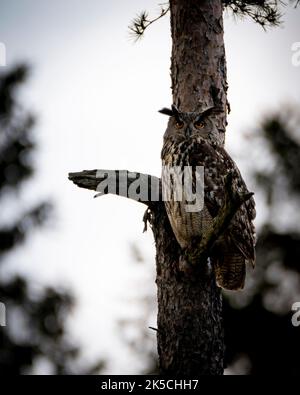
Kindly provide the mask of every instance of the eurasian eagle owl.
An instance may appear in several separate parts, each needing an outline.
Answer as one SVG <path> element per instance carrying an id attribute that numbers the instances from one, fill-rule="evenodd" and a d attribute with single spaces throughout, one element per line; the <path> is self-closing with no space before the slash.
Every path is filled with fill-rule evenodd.
<path id="1" fill-rule="evenodd" d="M 219 133 L 214 123 L 214 108 L 201 112 L 181 112 L 173 105 L 171 110 L 165 108 L 159 111 L 170 117 L 167 129 L 164 135 L 164 142 L 161 156 L 164 167 L 178 168 L 202 166 L 204 179 L 203 208 L 197 211 L 188 211 L 183 201 L 177 201 L 173 198 L 165 201 L 165 206 L 172 229 L 178 242 L 182 249 L 186 249 L 191 243 L 194 238 L 198 238 L 205 233 L 212 221 L 218 214 L 224 200 L 225 183 L 226 177 L 230 172 L 233 190 L 243 194 L 248 192 L 246 185 L 235 163 L 219 142 Z M 211 256 L 215 272 L 217 284 L 223 288 L 233 290 L 243 289 L 245 283 L 246 263 L 255 264 L 255 232 L 253 222 L 255 215 L 255 203 L 252 197 L 242 204 L 231 221 L 227 229 L 215 244 L 211 252 Z M 170 188 L 170 178 L 162 176 L 163 187 Z"/>

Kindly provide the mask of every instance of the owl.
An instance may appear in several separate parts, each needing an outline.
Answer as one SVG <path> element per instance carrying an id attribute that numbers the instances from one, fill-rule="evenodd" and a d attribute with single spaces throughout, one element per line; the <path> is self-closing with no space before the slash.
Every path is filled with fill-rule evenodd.
<path id="1" fill-rule="evenodd" d="M 183 250 L 192 245 L 193 241 L 199 239 L 209 229 L 213 220 L 218 214 L 224 202 L 226 178 L 229 173 L 233 191 L 240 193 L 248 193 L 246 185 L 237 166 L 230 156 L 222 146 L 219 136 L 219 132 L 214 122 L 217 109 L 211 108 L 201 112 L 181 112 L 173 105 L 171 109 L 163 108 L 160 112 L 170 117 L 164 137 L 164 141 L 161 155 L 163 168 L 171 168 L 181 169 L 183 174 L 184 168 L 192 169 L 190 179 L 195 192 L 196 167 L 203 169 L 202 205 L 196 210 L 188 210 L 187 199 L 175 199 L 174 194 L 169 194 L 169 199 L 165 199 L 165 207 L 174 234 L 180 246 Z M 255 203 L 252 197 L 241 205 L 226 230 L 215 243 L 210 253 L 210 260 L 213 265 L 218 286 L 225 289 L 238 290 L 244 287 L 247 263 L 255 267 L 255 231 L 253 223 L 255 216 Z M 167 177 L 163 171 L 162 178 L 162 188 L 171 191 L 174 186 L 174 177 Z"/>

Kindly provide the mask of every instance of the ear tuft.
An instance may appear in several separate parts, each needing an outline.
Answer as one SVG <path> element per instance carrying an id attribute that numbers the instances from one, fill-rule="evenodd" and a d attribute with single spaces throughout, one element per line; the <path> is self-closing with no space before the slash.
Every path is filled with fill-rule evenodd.
<path id="1" fill-rule="evenodd" d="M 158 111 L 160 113 L 168 116 L 172 116 L 174 115 L 173 110 L 174 109 L 163 108 L 162 109 Z"/>
<path id="2" fill-rule="evenodd" d="M 212 115 L 219 114 L 223 112 L 223 109 L 220 107 L 212 106 L 201 113 L 201 117 L 204 117 Z"/>

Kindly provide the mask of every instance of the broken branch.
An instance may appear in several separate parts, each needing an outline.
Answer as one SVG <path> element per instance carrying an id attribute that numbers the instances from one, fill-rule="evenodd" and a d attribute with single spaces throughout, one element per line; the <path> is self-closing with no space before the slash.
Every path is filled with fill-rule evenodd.
<path id="1" fill-rule="evenodd" d="M 98 193 L 95 197 L 101 196 L 107 194 L 113 194 L 125 197 L 147 205 L 152 206 L 159 201 L 161 201 L 161 183 L 159 178 L 154 176 L 149 175 L 136 172 L 130 172 L 127 170 L 104 170 L 86 170 L 78 172 L 69 173 L 68 178 L 76 185 L 81 188 L 97 191 Z"/>

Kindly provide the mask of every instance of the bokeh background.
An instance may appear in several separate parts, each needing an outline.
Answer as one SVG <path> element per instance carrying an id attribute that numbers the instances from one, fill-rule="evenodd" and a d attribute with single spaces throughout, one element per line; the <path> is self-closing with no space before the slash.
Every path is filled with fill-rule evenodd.
<path id="1" fill-rule="evenodd" d="M 93 192 L 78 189 L 67 180 L 67 172 L 98 168 L 135 170 L 160 175 L 160 152 L 166 121 L 156 110 L 171 104 L 170 69 L 171 42 L 168 16 L 153 25 L 142 40 L 134 43 L 128 34 L 128 25 L 138 12 L 146 8 L 155 17 L 158 7 L 154 0 L 113 0 L 106 2 L 99 0 L 0 0 L 0 42 L 5 43 L 7 63 L 0 71 L 0 299 L 7 306 L 7 326 L 0 328 L 0 373 L 29 374 L 93 373 L 132 374 L 156 372 L 156 333 L 147 328 L 156 326 L 154 248 L 152 232 L 142 234 L 144 206 L 110 195 L 93 200 Z M 300 111 L 300 68 L 292 63 L 292 45 L 300 40 L 300 8 L 285 7 L 282 26 L 265 30 L 248 19 L 238 20 L 225 13 L 225 40 L 227 53 L 230 112 L 226 146 L 240 167 L 250 190 L 255 191 L 257 204 L 258 262 L 255 272 L 250 271 L 245 292 L 226 294 L 224 303 L 228 374 L 299 373 L 300 328 L 291 325 L 292 304 L 300 301 Z"/>

